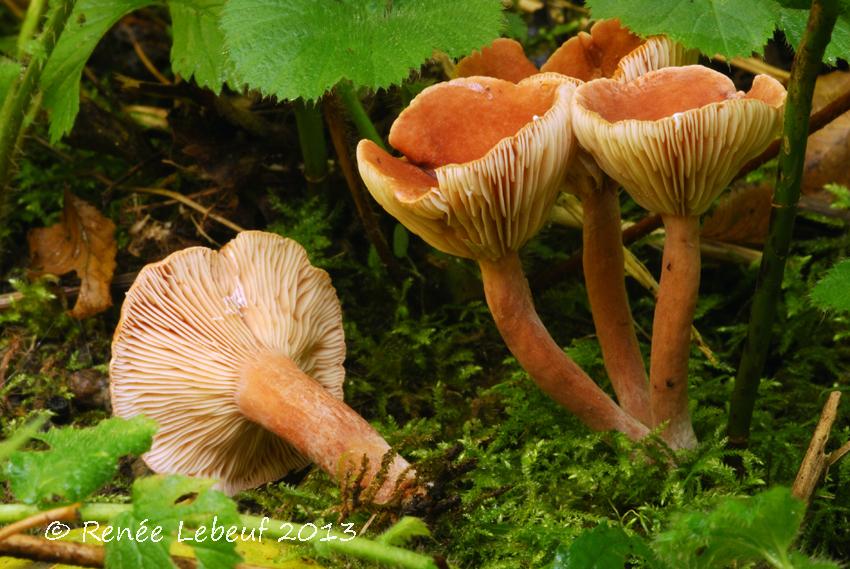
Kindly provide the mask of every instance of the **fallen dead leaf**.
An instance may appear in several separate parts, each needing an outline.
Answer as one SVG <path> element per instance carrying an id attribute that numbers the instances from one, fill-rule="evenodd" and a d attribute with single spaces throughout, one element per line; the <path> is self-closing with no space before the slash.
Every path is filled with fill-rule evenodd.
<path id="1" fill-rule="evenodd" d="M 830 182 L 850 186 L 850 111 L 840 116 L 824 128 L 809 137 L 807 149 L 803 182 L 803 193 L 810 195 L 815 195 L 827 202 L 830 201 L 830 195 L 820 191 L 824 185 Z M 850 89 L 850 72 L 842 71 L 834 71 L 818 78 L 813 99 L 813 112 L 816 112 Z"/>
<path id="2" fill-rule="evenodd" d="M 704 221 L 701 234 L 703 238 L 729 243 L 748 245 L 762 245 L 768 233 L 773 189 L 771 184 L 764 184 L 757 186 L 744 186 L 734 190 L 718 201 L 717 205 Z"/>
<path id="3" fill-rule="evenodd" d="M 81 319 L 96 314 L 111 306 L 112 302 L 109 288 L 116 265 L 117 244 L 114 237 L 115 225 L 92 205 L 66 191 L 64 198 L 64 207 L 61 222 L 49 227 L 30 230 L 27 237 L 30 250 L 32 271 L 37 276 L 48 273 L 60 276 L 74 270 L 81 280 L 80 294 L 69 315 Z"/>

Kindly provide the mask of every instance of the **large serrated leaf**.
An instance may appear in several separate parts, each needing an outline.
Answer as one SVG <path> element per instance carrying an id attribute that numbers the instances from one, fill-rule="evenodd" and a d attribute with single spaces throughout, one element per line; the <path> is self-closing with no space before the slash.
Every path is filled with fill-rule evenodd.
<path id="1" fill-rule="evenodd" d="M 80 78 L 85 64 L 102 36 L 122 17 L 133 10 L 152 4 L 156 0 L 79 0 L 76 4 L 67 24 L 58 41 L 46 65 L 41 78 L 44 105 L 50 112 L 50 138 L 53 143 L 69 132 L 73 126 L 79 107 Z"/>
<path id="2" fill-rule="evenodd" d="M 627 534 L 622 528 L 611 526 L 604 522 L 596 527 L 583 533 L 569 544 L 562 544 L 557 551 L 550 569 L 622 569 L 633 556 L 643 559 L 646 566 L 656 568 L 664 567 L 656 559 L 646 544 L 641 538 Z"/>
<path id="3" fill-rule="evenodd" d="M 779 5 L 773 0 L 587 0 L 594 18 L 619 18 L 623 24 L 640 35 L 664 34 L 688 47 L 695 48 L 710 56 L 721 54 L 727 57 L 748 56 L 753 52 L 761 52 L 768 40 L 772 37 Z"/>
<path id="4" fill-rule="evenodd" d="M 225 52 L 224 45 L 224 37 L 219 27 L 219 21 L 225 0 L 169 0 L 168 5 L 171 14 L 173 43 L 171 53 L 172 71 L 187 79 L 194 78 L 196 83 L 219 93 L 224 84 L 236 85 L 233 67 Z"/>
<path id="5" fill-rule="evenodd" d="M 818 282 L 811 292 L 811 297 L 814 304 L 822 308 L 847 312 L 850 312 L 850 258 L 838 263 L 827 272 L 826 276 Z"/>
<path id="6" fill-rule="evenodd" d="M 777 567 L 775 561 L 787 559 L 790 548 L 799 529 L 805 510 L 804 504 L 793 496 L 788 488 L 776 487 L 752 497 L 738 498 L 724 498 L 711 512 L 690 512 L 679 516 L 673 523 L 673 527 L 656 537 L 653 548 L 666 560 L 679 569 L 709 569 L 728 566 L 734 562 L 741 565 L 761 561 L 766 561 Z"/>
<path id="7" fill-rule="evenodd" d="M 235 543 L 222 536 L 210 536 L 214 525 L 221 528 L 240 527 L 241 523 L 235 503 L 220 492 L 211 489 L 213 481 L 196 479 L 180 476 L 153 476 L 136 480 L 133 486 L 133 509 L 118 516 L 111 522 L 114 527 L 130 528 L 133 534 L 143 523 L 149 529 L 160 526 L 162 541 L 142 540 L 130 540 L 112 541 L 107 544 L 106 559 L 107 567 L 137 567 L 141 569 L 160 569 L 174 566 L 168 555 L 170 544 L 177 540 L 193 548 L 200 569 L 232 569 L 242 558 L 236 551 Z M 196 539 L 192 529 L 203 525 L 208 528 L 207 540 Z M 184 499 L 188 494 L 194 497 Z"/>
<path id="8" fill-rule="evenodd" d="M 490 42 L 498 36 L 502 23 L 501 3 L 497 0 L 432 0 L 425 2 L 412 0 L 229 0 L 224 9 L 222 24 L 230 56 L 234 62 L 240 79 L 264 93 L 284 99 L 317 99 L 344 78 L 371 89 L 383 88 L 403 80 L 438 49 L 453 57 L 465 54 Z"/>
<path id="9" fill-rule="evenodd" d="M 152 421 L 140 416 L 129 420 L 118 418 L 108 419 L 93 427 L 82 429 L 70 428 L 56 428 L 33 437 L 47 444 L 50 448 L 45 451 L 19 451 L 12 454 L 4 474 L 9 480 L 12 491 L 19 500 L 29 504 L 44 504 L 57 500 L 72 502 L 83 499 L 99 488 L 114 476 L 119 458 L 126 455 L 138 455 L 149 449 L 157 425 Z"/>
<path id="10" fill-rule="evenodd" d="M 835 65 L 838 58 L 850 62 L 850 16 L 844 15 L 837 19 L 831 38 L 824 55 L 824 60 L 831 65 Z M 787 41 L 796 49 L 799 45 L 808 21 L 809 10 L 803 9 L 782 8 L 779 13 L 778 26 L 785 34 Z"/>

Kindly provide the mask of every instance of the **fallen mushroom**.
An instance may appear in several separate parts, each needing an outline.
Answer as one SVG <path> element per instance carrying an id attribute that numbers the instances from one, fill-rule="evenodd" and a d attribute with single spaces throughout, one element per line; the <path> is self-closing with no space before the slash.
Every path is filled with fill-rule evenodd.
<path id="1" fill-rule="evenodd" d="M 480 267 L 488 305 L 507 346 L 541 389 L 595 430 L 618 430 L 636 439 L 647 434 L 647 428 L 613 402 L 552 340 L 536 313 L 517 251 L 546 223 L 575 144 L 570 128 L 569 105 L 575 83 L 558 74 L 540 74 L 516 83 L 485 77 L 463 78 L 432 86 L 418 95 L 392 126 L 389 141 L 406 159 L 395 158 L 368 140 L 360 141 L 357 153 L 360 173 L 374 198 L 406 227 L 443 252 L 476 260 Z"/>
<path id="2" fill-rule="evenodd" d="M 667 234 L 663 256 L 660 286 L 654 319 L 650 369 L 650 396 L 653 426 L 668 422 L 664 437 L 673 448 L 692 447 L 697 443 L 688 412 L 687 377 L 691 329 L 700 281 L 699 218 L 745 163 L 762 152 L 778 133 L 786 91 L 778 81 L 763 75 L 757 76 L 749 93 L 738 92 L 727 76 L 698 65 L 656 70 L 627 83 L 603 78 L 578 87 L 573 103 L 574 129 L 579 140 L 608 175 L 621 184 L 642 207 L 662 215 Z"/>
<path id="3" fill-rule="evenodd" d="M 619 186 L 601 171 L 591 156 L 579 147 L 576 157 L 566 176 L 566 190 L 581 198 L 584 212 L 582 227 L 583 235 L 582 264 L 589 302 L 606 369 L 618 400 L 623 409 L 647 425 L 651 424 L 649 386 L 645 365 L 638 343 L 625 286 L 624 255 L 621 237 Z M 596 21 L 589 33 L 581 32 L 563 43 L 540 69 L 545 72 L 555 72 L 583 81 L 606 77 L 628 80 L 658 68 L 695 62 L 698 53 L 662 36 L 656 36 L 643 40 L 621 25 L 617 19 Z M 456 72 L 460 77 L 472 73 L 497 77 L 513 81 L 532 75 L 537 70 L 523 53 L 522 46 L 514 40 L 498 39 L 490 46 L 465 58 L 458 63 Z"/>
<path id="4" fill-rule="evenodd" d="M 143 414 L 159 423 L 159 429 L 144 460 L 154 471 L 218 479 L 219 488 L 231 494 L 272 481 L 313 461 L 338 480 L 358 473 L 365 457 L 369 462 L 363 485 L 372 484 L 390 447 L 368 423 L 342 401 L 345 349 L 340 306 L 327 273 L 311 266 L 303 248 L 298 243 L 266 232 L 244 231 L 217 252 L 203 247 L 187 248 L 143 269 L 127 294 L 113 341 L 110 371 L 113 414 L 126 418 Z M 374 500 L 384 502 L 411 486 L 413 474 L 407 461 L 396 455 Z"/>

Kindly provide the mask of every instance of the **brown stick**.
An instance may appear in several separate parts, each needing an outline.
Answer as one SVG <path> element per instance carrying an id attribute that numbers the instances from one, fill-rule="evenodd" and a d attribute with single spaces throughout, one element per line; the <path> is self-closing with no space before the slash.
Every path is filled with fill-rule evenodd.
<path id="1" fill-rule="evenodd" d="M 792 494 L 807 503 L 811 500 L 814 491 L 829 465 L 831 456 L 826 454 L 824 450 L 828 441 L 832 427 L 836 419 L 841 396 L 841 392 L 834 390 L 830 395 L 822 410 L 820 418 L 806 453 L 797 474 L 792 487 Z"/>
<path id="2" fill-rule="evenodd" d="M 33 528 L 48 524 L 54 521 L 60 521 L 75 520 L 78 514 L 79 502 L 74 504 L 40 512 L 34 515 L 8 525 L 0 529 L 0 541 Z"/>
<path id="3" fill-rule="evenodd" d="M 337 480 L 344 480 L 352 473 L 356 475 L 361 468 L 364 455 L 369 460 L 368 469 L 363 479 L 363 487 L 370 486 L 380 470 L 383 458 L 392 449 L 368 422 L 342 401 L 332 396 L 317 382 L 305 374 L 288 358 L 279 354 L 269 353 L 248 364 L 243 370 L 236 396 L 237 405 L 246 417 L 281 437 Z M 405 489 L 412 483 L 414 475 L 409 463 L 399 456 L 395 456 L 386 475 L 386 479 L 374 497 L 377 503 L 387 503 L 397 494 L 397 485 Z"/>
<path id="4" fill-rule="evenodd" d="M 0 555 L 32 560 L 48 563 L 98 568 L 104 566 L 105 558 L 105 551 L 103 547 L 65 541 L 50 541 L 26 535 L 14 535 L 0 541 Z M 196 569 L 197 561 L 192 558 L 172 555 L 171 559 L 179 569 Z M 241 564 L 237 564 L 236 569 L 259 569 L 260 566 Z"/>
<path id="5" fill-rule="evenodd" d="M 620 229 L 621 223 L 617 186 L 608 181 L 594 191 L 587 192 L 582 201 L 584 211 L 583 234 L 583 263 L 586 286 L 596 331 L 603 354 L 604 364 L 622 409 L 647 425 L 651 425 L 651 417 L 648 379 L 636 335 L 625 285 L 624 258 Z"/>
<path id="6" fill-rule="evenodd" d="M 401 279 L 401 270 L 389 247 L 375 215 L 366 197 L 362 182 L 352 161 L 347 144 L 343 120 L 338 110 L 339 104 L 335 99 L 323 105 L 323 109 L 334 149 L 338 159 L 339 166 L 344 176 L 357 212 L 369 240 L 375 248 L 377 254 L 392 277 L 397 280 Z"/>
<path id="7" fill-rule="evenodd" d="M 600 389 L 586 373 L 574 363 L 553 340 L 537 315 L 518 255 L 512 252 L 498 261 L 479 260 L 486 298 L 497 327 L 510 351 L 541 389 L 561 405 L 573 413 L 589 427 L 597 431 L 618 430 L 636 441 L 649 433 L 647 428 L 617 405 L 605 392 Z"/>
<path id="8" fill-rule="evenodd" d="M 668 423 L 662 435 L 672 448 L 692 448 L 697 444 L 689 416 L 687 391 L 691 330 L 698 294 L 700 274 L 699 221 L 697 217 L 664 216 L 666 237 L 663 255 L 659 290 L 653 322 L 650 369 L 650 394 L 653 426 Z"/>

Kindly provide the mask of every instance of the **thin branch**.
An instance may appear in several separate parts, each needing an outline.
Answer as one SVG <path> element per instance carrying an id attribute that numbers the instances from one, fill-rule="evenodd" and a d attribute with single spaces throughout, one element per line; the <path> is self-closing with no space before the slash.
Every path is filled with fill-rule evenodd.
<path id="1" fill-rule="evenodd" d="M 823 476 L 829 462 L 830 457 L 824 451 L 829 438 L 832 427 L 836 419 L 841 395 L 841 391 L 834 391 L 830 395 L 823 409 L 818 423 L 792 487 L 792 494 L 807 503 L 809 502 L 816 486 Z"/>
<path id="2" fill-rule="evenodd" d="M 346 138 L 344 124 L 338 109 L 339 102 L 335 96 L 324 104 L 325 119 L 329 129 L 331 140 L 337 156 L 339 166 L 344 176 L 357 212 L 369 240 L 374 247 L 382 263 L 394 279 L 401 280 L 401 270 L 389 247 L 385 237 L 380 228 L 376 217 L 367 199 L 362 183 L 351 158 Z"/>
<path id="3" fill-rule="evenodd" d="M 78 502 L 70 505 L 40 512 L 34 515 L 11 524 L 0 529 L 0 542 L 9 537 L 21 533 L 30 529 L 46 525 L 54 521 L 66 521 L 76 519 L 80 505 Z"/>
<path id="4" fill-rule="evenodd" d="M 750 316 L 747 336 L 732 394 L 728 423 L 729 444 L 738 448 L 747 446 L 758 387 L 768 355 L 786 261 L 789 253 L 803 176 L 813 94 L 822 59 L 838 15 L 837 0 L 813 0 L 806 29 L 793 63 L 786 102 L 781 151 L 778 157 L 777 179 L 773 199 L 769 233 L 765 245 Z"/>
<path id="5" fill-rule="evenodd" d="M 199 212 L 205 216 L 236 232 L 246 231 L 246 229 L 222 216 L 212 212 L 213 207 L 206 207 L 186 196 L 177 192 L 160 188 L 130 187 L 129 189 L 134 192 L 154 195 L 158 195 L 170 198 Z"/>

